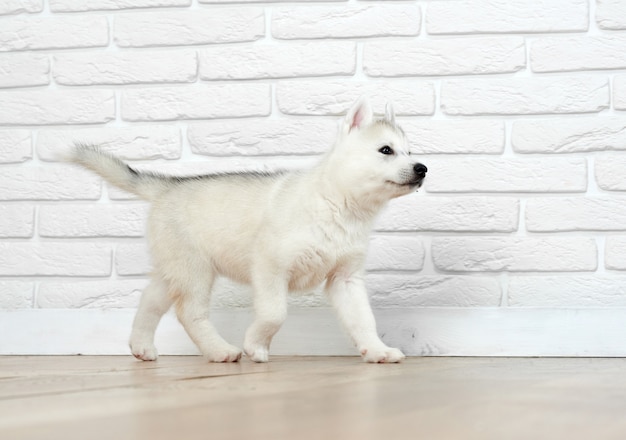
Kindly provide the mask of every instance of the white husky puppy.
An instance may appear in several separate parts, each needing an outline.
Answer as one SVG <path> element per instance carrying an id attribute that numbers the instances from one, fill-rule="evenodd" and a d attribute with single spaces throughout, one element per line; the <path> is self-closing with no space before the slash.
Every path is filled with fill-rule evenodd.
<path id="1" fill-rule="evenodd" d="M 368 101 L 360 100 L 350 110 L 341 124 L 337 143 L 311 170 L 270 174 L 222 174 L 180 178 L 137 171 L 93 146 L 76 146 L 72 160 L 94 171 L 113 184 L 152 202 L 148 231 L 154 269 L 151 281 L 143 293 L 133 326 L 129 345 L 134 356 L 143 360 L 156 360 L 154 333 L 162 315 L 174 304 L 179 319 L 189 335 L 210 362 L 234 362 L 240 360 L 243 351 L 223 340 L 209 320 L 210 289 L 217 276 L 222 275 L 253 287 L 255 318 L 245 334 L 244 351 L 255 362 L 267 362 L 271 340 L 286 319 L 288 291 L 308 291 L 325 281 L 325 291 L 364 360 L 368 362 L 399 362 L 405 357 L 400 350 L 388 347 L 379 338 L 364 283 L 364 264 L 370 230 L 375 217 L 390 199 L 410 193 L 420 187 L 428 169 L 410 157 L 405 135 L 396 123 L 390 105 L 384 119 L 374 120 Z"/>

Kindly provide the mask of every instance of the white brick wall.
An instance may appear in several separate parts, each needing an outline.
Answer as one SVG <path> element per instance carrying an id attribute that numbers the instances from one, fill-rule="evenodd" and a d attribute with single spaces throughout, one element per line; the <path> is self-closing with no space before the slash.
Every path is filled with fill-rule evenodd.
<path id="1" fill-rule="evenodd" d="M 287 115 L 296 115 L 335 116 L 344 114 L 359 96 L 368 96 L 378 112 L 382 113 L 387 100 L 393 101 L 396 115 L 432 115 L 435 111 L 435 90 L 434 85 L 431 81 L 421 82 L 399 81 L 381 83 L 360 81 L 352 82 L 332 80 L 327 82 L 297 81 L 281 81 L 276 86 L 276 95 L 277 107 L 280 112 Z"/>
<path id="2" fill-rule="evenodd" d="M 50 205 L 42 206 L 39 211 L 39 232 L 41 237 L 141 237 L 145 235 L 145 226 L 148 209 L 147 204 L 106 205 Z"/>
<path id="3" fill-rule="evenodd" d="M 620 0 L 597 0 L 596 22 L 601 29 L 614 30 L 626 30 L 626 4 Z"/>
<path id="4" fill-rule="evenodd" d="M 241 42 L 246 41 L 253 41 L 263 37 L 264 31 L 264 10 L 260 8 L 251 8 L 223 9 L 171 10 L 167 11 L 130 13 L 116 15 L 113 30 L 114 43 L 121 48 L 130 47 L 175 46 Z"/>
<path id="5" fill-rule="evenodd" d="M 39 54 L 23 53 L 4 53 L 0 55 L 0 65 L 2 65 L 2 70 L 0 70 L 0 87 L 6 88 L 10 87 L 31 86 L 45 85 L 50 83 L 49 75 L 50 67 L 48 56 Z"/>
<path id="6" fill-rule="evenodd" d="M 309 42 L 297 44 L 285 44 L 281 46 L 257 45 L 238 47 L 221 46 L 205 49 L 199 52 L 200 68 L 199 76 L 203 80 L 212 80 L 280 78 L 349 75 L 354 74 L 356 62 L 356 44 L 347 42 Z"/>
<path id="7" fill-rule="evenodd" d="M 169 83 L 192 82 L 196 79 L 197 66 L 196 53 L 192 51 L 181 51 L 176 52 L 166 51 L 149 51 L 134 53 L 107 52 L 103 53 L 61 53 L 53 57 L 53 77 L 56 83 L 64 85 L 130 84 L 151 83 Z"/>
<path id="8" fill-rule="evenodd" d="M 420 7 L 414 2 L 396 5 L 374 5 L 366 4 L 354 7 L 350 5 L 299 7 L 278 7 L 272 11 L 271 32 L 272 36 L 279 39 L 320 39 L 366 37 L 387 36 L 417 36 L 420 30 L 421 12 Z"/>
<path id="9" fill-rule="evenodd" d="M 609 107 L 610 98 L 608 79 L 601 77 L 584 75 L 579 76 L 538 77 L 519 79 L 504 78 L 492 79 L 465 79 L 444 81 L 442 85 L 441 98 L 442 110 L 448 115 L 454 116 L 465 115 L 469 116 L 490 115 L 521 115 L 571 113 L 596 113 Z"/>
<path id="10" fill-rule="evenodd" d="M 33 125 L 92 124 L 109 122 L 115 118 L 115 97 L 114 92 L 106 90 L 6 90 L 0 96 L 0 124 L 7 125 Z"/>
<path id="11" fill-rule="evenodd" d="M 95 243 L 60 242 L 51 241 L 47 242 L 12 242 L 0 243 L 0 276 L 111 276 L 111 246 L 107 244 Z"/>
<path id="12" fill-rule="evenodd" d="M 615 109 L 620 110 L 626 110 L 626 75 L 623 75 L 614 77 L 614 86 L 613 97 L 614 105 Z"/>
<path id="13" fill-rule="evenodd" d="M 265 84 L 195 84 L 187 88 L 173 87 L 162 87 L 131 89 L 122 92 L 121 103 L 121 118 L 126 121 L 169 121 L 189 119 L 205 119 L 256 116 L 266 116 L 270 114 L 271 108 L 271 97 L 270 86 Z"/>
<path id="14" fill-rule="evenodd" d="M 391 100 L 414 152 L 429 168 L 427 183 L 421 192 L 393 201 L 376 223 L 367 264 L 371 300 L 377 309 L 437 308 L 471 310 L 489 306 L 500 310 L 626 307 L 626 2 L 620 0 L 405 0 L 392 2 L 357 0 L 310 1 L 222 0 L 0 0 L 0 310 L 116 309 L 135 306 L 151 267 L 144 240 L 147 206 L 89 173 L 58 162 L 72 141 L 102 144 L 106 150 L 146 168 L 188 173 L 302 167 L 332 146 L 338 118 L 359 95 L 369 96 L 377 113 Z M 250 306 L 249 290 L 231 283 L 219 283 L 215 307 L 230 309 Z M 329 305 L 318 291 L 291 300 L 298 307 L 317 307 Z"/>
<path id="15" fill-rule="evenodd" d="M 525 40 L 520 37 L 491 37 L 489 38 L 458 38 L 441 40 L 400 42 L 394 41 L 386 41 L 366 43 L 364 51 L 364 71 L 368 76 L 377 77 L 451 75 L 461 75 L 516 72 L 524 68 L 526 63 L 525 48 Z"/>
<path id="16" fill-rule="evenodd" d="M 48 49 L 90 48 L 106 46 L 109 40 L 108 20 L 106 16 L 57 16 L 53 17 L 23 16 L 3 20 L 3 25 L 0 29 L 0 51 L 4 52 L 11 51 L 18 51 Z"/>
<path id="17" fill-rule="evenodd" d="M 125 127 L 82 128 L 69 130 L 43 129 L 38 132 L 36 149 L 38 157 L 45 161 L 57 161 L 73 142 L 102 145 L 104 150 L 125 159 L 135 160 L 148 159 L 180 159 L 182 142 L 180 128 L 172 125 L 154 125 L 136 125 Z"/>
<path id="18" fill-rule="evenodd" d="M 144 8 L 157 7 L 180 6 L 189 6 L 192 0 L 49 0 L 50 9 L 55 12 L 71 12 L 80 11 L 103 10 L 120 10 L 128 8 Z"/>
<path id="19" fill-rule="evenodd" d="M 435 193 L 471 193 L 484 192 L 488 193 L 547 192 L 584 192 L 587 187 L 587 171 L 586 160 L 582 158 L 567 158 L 559 157 L 548 160 L 533 158 L 504 158 L 490 159 L 464 157 L 447 159 L 437 158 L 431 160 L 431 163 L 439 173 L 430 173 L 429 178 L 426 182 L 427 191 Z"/>
<path id="20" fill-rule="evenodd" d="M 595 240 L 588 238 L 552 238 L 541 238 L 529 237 L 525 238 L 509 237 L 482 237 L 456 238 L 446 237 L 433 239 L 432 251 L 435 267 L 443 271 L 456 272 L 497 272 L 501 271 L 520 272 L 561 272 L 592 271 L 597 268 L 597 253 Z"/>
<path id="21" fill-rule="evenodd" d="M 626 36 L 618 35 L 609 35 L 600 37 L 583 36 L 569 37 L 543 38 L 536 40 L 532 45 L 530 53 L 531 68 L 535 72 L 560 72 L 586 70 L 613 69 L 626 69 L 626 54 L 623 49 L 626 44 Z"/>
<path id="22" fill-rule="evenodd" d="M 520 120 L 513 123 L 512 132 L 512 146 L 515 151 L 521 153 L 569 153 L 611 150 L 626 150 L 626 120 L 622 117 L 596 117 L 587 118 L 557 119 L 525 120 Z"/>
<path id="23" fill-rule="evenodd" d="M 428 34 L 471 34 L 494 33 L 527 33 L 550 32 L 583 32 L 588 29 L 589 17 L 589 8 L 587 0 L 454 0 L 450 1 L 434 1 L 428 5 L 428 12 L 426 16 L 426 30 Z"/>
<path id="24" fill-rule="evenodd" d="M 190 124 L 187 130 L 187 138 L 191 148 L 194 153 L 212 156 L 246 156 L 250 155 L 259 156 L 292 154 L 296 155 L 321 154 L 327 150 L 327 145 L 332 145 L 336 135 L 336 122 L 331 120 L 310 118 L 294 120 L 282 119 L 255 119 L 240 120 L 216 120 Z"/>
<path id="25" fill-rule="evenodd" d="M 22 162 L 32 158 L 31 133 L 27 130 L 0 130 L 0 163 L 13 163 Z"/>

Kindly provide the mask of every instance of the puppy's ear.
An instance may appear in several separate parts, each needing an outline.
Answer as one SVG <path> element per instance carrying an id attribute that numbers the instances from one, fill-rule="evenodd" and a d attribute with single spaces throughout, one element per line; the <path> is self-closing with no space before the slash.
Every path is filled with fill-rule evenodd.
<path id="1" fill-rule="evenodd" d="M 348 132 L 356 128 L 360 128 L 369 124 L 372 122 L 373 116 L 372 110 L 368 100 L 364 98 L 361 98 L 351 107 L 346 116 L 344 123 L 344 128 L 346 132 Z"/>
<path id="2" fill-rule="evenodd" d="M 388 102 L 386 105 L 385 112 L 385 119 L 390 122 L 395 124 L 395 114 L 392 103 Z"/>

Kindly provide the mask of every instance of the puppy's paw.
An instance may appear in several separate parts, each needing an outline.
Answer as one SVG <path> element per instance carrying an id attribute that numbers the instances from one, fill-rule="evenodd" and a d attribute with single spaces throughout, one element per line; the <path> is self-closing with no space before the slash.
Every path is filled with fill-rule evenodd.
<path id="1" fill-rule="evenodd" d="M 385 346 L 370 349 L 364 348 L 360 350 L 362 357 L 365 362 L 372 363 L 396 363 L 400 362 L 405 359 L 406 356 L 398 349 L 393 348 Z"/>
<path id="2" fill-rule="evenodd" d="M 147 344 L 135 343 L 131 342 L 130 346 L 132 355 L 138 359 L 144 361 L 155 361 L 158 357 L 158 353 L 156 347 L 152 344 Z"/>
<path id="3" fill-rule="evenodd" d="M 246 346 L 245 351 L 246 355 L 253 361 L 259 363 L 267 363 L 269 360 L 269 349 L 261 346 L 256 347 Z"/>
<path id="4" fill-rule="evenodd" d="M 241 359 L 242 351 L 238 348 L 232 345 L 228 345 L 219 349 L 213 350 L 205 356 L 209 362 L 224 363 L 233 362 L 237 362 Z"/>

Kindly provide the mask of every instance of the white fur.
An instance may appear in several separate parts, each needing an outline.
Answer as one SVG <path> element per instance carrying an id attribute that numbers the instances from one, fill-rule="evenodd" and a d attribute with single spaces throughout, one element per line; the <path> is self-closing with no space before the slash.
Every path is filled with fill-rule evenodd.
<path id="1" fill-rule="evenodd" d="M 154 360 L 157 356 L 154 340 L 154 332 L 162 315 L 174 304 L 180 321 L 201 351 L 211 362 L 239 361 L 242 351 L 222 339 L 208 319 L 211 287 L 216 277 L 221 275 L 252 285 L 254 291 L 255 319 L 245 334 L 244 351 L 254 361 L 267 362 L 271 340 L 287 317 L 287 296 L 290 291 L 305 291 L 322 283 L 341 320 L 366 362 L 397 362 L 405 358 L 400 350 L 386 346 L 379 338 L 363 280 L 368 235 L 374 218 L 390 199 L 409 193 L 421 185 L 423 175 L 417 176 L 403 132 L 395 125 L 393 110 L 388 106 L 384 121 L 374 121 L 369 103 L 359 100 L 341 123 L 337 143 L 317 166 L 307 171 L 267 175 L 220 175 L 178 180 L 152 174 L 137 173 L 120 161 L 93 147 L 76 147 L 74 160 L 98 173 L 112 182 L 151 201 L 152 208 L 148 226 L 154 271 L 151 282 L 144 292 L 134 321 L 130 344 L 132 352 L 139 359 Z M 394 149 L 394 154 L 383 154 L 379 151 L 384 145 Z"/>

